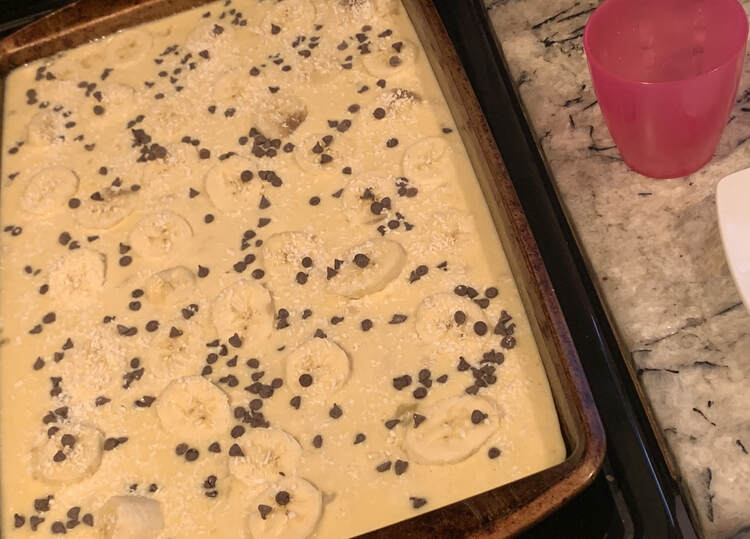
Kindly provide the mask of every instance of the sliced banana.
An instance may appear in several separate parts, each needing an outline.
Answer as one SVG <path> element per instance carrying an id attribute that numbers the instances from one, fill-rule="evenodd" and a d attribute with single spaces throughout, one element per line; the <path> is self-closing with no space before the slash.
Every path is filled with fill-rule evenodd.
<path id="1" fill-rule="evenodd" d="M 429 187 L 445 184 L 455 173 L 455 167 L 451 157 L 452 151 L 448 143 L 442 137 L 426 137 L 412 145 L 404 154 L 403 163 L 404 175 L 411 180 L 416 181 L 418 185 Z"/>
<path id="2" fill-rule="evenodd" d="M 27 142 L 33 146 L 43 147 L 63 142 L 65 139 L 65 120 L 62 115 L 50 110 L 46 110 L 38 112 L 32 116 L 27 127 Z"/>
<path id="3" fill-rule="evenodd" d="M 52 294 L 64 304 L 69 304 L 69 301 L 84 302 L 95 298 L 101 290 L 105 280 L 106 270 L 106 256 L 92 249 L 81 248 L 68 252 L 55 263 L 50 272 L 49 283 Z"/>
<path id="4" fill-rule="evenodd" d="M 92 475 L 99 467 L 102 459 L 104 436 L 100 430 L 92 426 L 74 423 L 61 426 L 59 430 L 51 436 L 45 434 L 43 442 L 32 449 L 32 465 L 35 478 L 50 484 L 68 484 L 78 482 Z"/>
<path id="5" fill-rule="evenodd" d="M 185 299 L 194 291 L 195 281 L 195 274 L 190 270 L 184 266 L 177 266 L 166 269 L 154 274 L 147 279 L 144 285 L 144 290 L 146 298 L 150 303 L 155 305 L 172 307 L 179 304 L 181 300 Z"/>
<path id="6" fill-rule="evenodd" d="M 213 322 L 222 339 L 228 339 L 236 333 L 243 342 L 250 338 L 261 340 L 266 338 L 272 332 L 274 317 L 274 309 L 271 297 L 267 289 L 261 285 L 251 280 L 243 279 L 221 291 L 213 302 L 212 313 Z"/>
<path id="7" fill-rule="evenodd" d="M 406 253 L 403 247 L 395 241 L 378 238 L 367 241 L 352 248 L 342 257 L 343 263 L 336 274 L 328 280 L 330 290 L 337 294 L 351 298 L 360 298 L 380 291 L 399 276 L 406 262 Z"/>
<path id="8" fill-rule="evenodd" d="M 203 324 L 194 320 L 203 314 L 199 313 L 187 323 L 182 319 L 164 323 L 163 327 L 158 330 L 144 354 L 146 358 L 146 379 L 156 382 L 159 387 L 163 387 L 167 381 L 182 377 L 186 377 L 200 371 L 202 365 L 205 358 L 205 353 L 201 354 L 206 342 L 215 338 L 215 333 L 207 331 Z M 170 336 L 171 326 L 183 331 L 183 335 L 176 338 Z"/>
<path id="9" fill-rule="evenodd" d="M 283 430 L 272 428 L 254 428 L 236 442 L 242 450 L 243 456 L 230 456 L 229 461 L 229 470 L 232 475 L 247 485 L 250 489 L 249 495 L 257 494 L 269 484 L 279 480 L 285 476 L 289 477 L 295 475 L 298 464 L 302 454 L 302 448 L 295 438 Z"/>
<path id="10" fill-rule="evenodd" d="M 462 461 L 477 451 L 498 428 L 499 420 L 495 405 L 489 400 L 482 397 L 465 395 L 443 399 L 428 407 L 417 409 L 418 413 L 427 418 L 415 427 L 411 424 L 408 428 L 405 437 L 405 447 L 411 460 L 424 464 L 448 464 Z"/>
<path id="11" fill-rule="evenodd" d="M 72 211 L 72 216 L 77 223 L 85 228 L 102 230 L 111 228 L 120 223 L 134 211 L 137 195 L 130 191 L 107 188 L 100 191 L 101 200 L 84 199 L 79 207 Z"/>
<path id="12" fill-rule="evenodd" d="M 439 293 L 425 298 L 419 306 L 416 313 L 416 330 L 419 337 L 424 341 L 445 349 L 456 350 L 469 356 L 479 354 L 485 346 L 485 338 L 477 333 L 474 324 L 483 323 L 486 329 L 491 330 L 483 311 L 478 305 L 466 298 L 450 293 Z"/>
<path id="13" fill-rule="evenodd" d="M 230 24 L 226 24 L 213 20 L 207 19 L 200 21 L 188 36 L 184 44 L 185 48 L 194 54 L 206 50 L 214 50 L 218 47 L 228 46 L 232 41 L 232 37 L 234 31 Z"/>
<path id="14" fill-rule="evenodd" d="M 162 392 L 156 400 L 156 411 L 162 426 L 165 430 L 185 440 L 195 441 L 212 440 L 227 431 L 231 423 L 230 408 L 227 395 L 220 388 L 201 376 L 189 376 L 172 381 Z"/>
<path id="15" fill-rule="evenodd" d="M 257 111 L 256 126 L 267 138 L 284 138 L 289 136 L 297 130 L 305 121 L 308 115 L 308 109 L 304 101 L 292 95 L 278 93 L 271 97 L 260 100 L 257 104 Z"/>
<path id="16" fill-rule="evenodd" d="M 418 49 L 416 45 L 410 41 L 406 40 L 401 41 L 383 42 L 369 54 L 362 57 L 362 62 L 369 73 L 374 76 L 383 78 L 388 77 L 392 77 L 401 72 L 409 69 L 414 65 L 418 53 Z"/>
<path id="17" fill-rule="evenodd" d="M 292 31 L 296 28 L 306 25 L 311 28 L 315 22 L 316 14 L 316 10 L 312 3 L 307 0 L 281 1 L 283 0 L 277 0 L 274 7 L 271 8 L 264 18 L 260 29 L 263 34 L 285 34 Z"/>
<path id="18" fill-rule="evenodd" d="M 257 85 L 253 84 L 251 78 L 246 69 L 240 69 L 237 68 L 229 70 L 223 75 L 218 78 L 213 86 L 213 95 L 217 100 L 232 101 L 238 101 L 257 88 Z"/>
<path id="19" fill-rule="evenodd" d="M 341 159 L 344 154 L 341 148 L 341 142 L 336 139 L 336 136 L 329 134 L 314 133 L 306 136 L 297 144 L 294 153 L 295 159 L 299 166 L 305 171 L 314 174 L 319 174 L 339 168 Z"/>
<path id="20" fill-rule="evenodd" d="M 181 250 L 187 246 L 193 233 L 192 229 L 186 220 L 172 211 L 160 211 L 144 217 L 134 228 L 129 235 L 130 243 L 135 252 L 145 257 L 161 257 Z"/>
<path id="21" fill-rule="evenodd" d="M 254 499 L 249 510 L 249 531 L 252 538 L 273 539 L 304 539 L 312 535 L 321 517 L 323 502 L 321 492 L 309 482 L 299 477 L 288 477 L 273 485 Z"/>
<path id="22" fill-rule="evenodd" d="M 159 501 L 141 496 L 126 495 L 124 496 L 114 496 L 109 499 L 102 508 L 98 521 L 101 522 L 103 536 L 108 539 L 156 539 L 164 528 L 164 520 L 162 514 L 161 505 Z"/>
<path id="23" fill-rule="evenodd" d="M 75 193 L 78 187 L 78 178 L 73 170 L 63 167 L 51 167 L 42 170 L 32 177 L 26 187 L 20 199 L 20 205 L 25 211 L 39 215 L 45 215 L 55 213 L 63 209 L 66 203 Z"/>
<path id="24" fill-rule="evenodd" d="M 253 162 L 236 155 L 217 164 L 208 171 L 205 176 L 205 188 L 213 204 L 219 209 L 228 213 L 257 209 L 263 190 L 262 182 L 253 171 Z"/>
<path id="25" fill-rule="evenodd" d="M 344 385 L 350 375 L 350 361 L 345 351 L 335 343 L 327 339 L 313 337 L 294 350 L 286 359 L 286 381 L 295 394 L 302 394 L 317 399 L 328 397 Z"/>
<path id="26" fill-rule="evenodd" d="M 144 30 L 136 29 L 129 29 L 126 31 L 119 32 L 112 37 L 106 48 L 107 60 L 107 64 L 116 68 L 125 68 L 130 67 L 145 59 L 152 47 L 153 41 L 151 34 Z"/>
<path id="27" fill-rule="evenodd" d="M 322 243 L 318 237 L 308 233 L 299 231 L 288 231 L 272 235 L 264 243 L 262 249 L 263 266 L 266 270 L 269 284 L 275 295 L 280 290 L 290 287 L 299 287 L 298 274 L 303 273 L 305 277 L 305 285 L 313 278 L 319 278 L 325 274 L 325 257 L 322 253 Z"/>
<path id="28" fill-rule="evenodd" d="M 376 172 L 366 172 L 358 175 L 348 182 L 341 197 L 347 219 L 353 223 L 370 224 L 384 219 L 391 213 L 390 208 L 397 198 L 397 189 L 394 182 L 394 177 Z"/>

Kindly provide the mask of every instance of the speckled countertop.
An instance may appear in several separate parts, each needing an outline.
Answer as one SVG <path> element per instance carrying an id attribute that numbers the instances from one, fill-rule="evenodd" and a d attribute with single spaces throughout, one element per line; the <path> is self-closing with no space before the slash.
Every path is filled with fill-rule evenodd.
<path id="1" fill-rule="evenodd" d="M 735 107 L 713 161 L 701 171 L 677 180 L 651 180 L 629 170 L 623 163 L 606 128 L 591 85 L 582 46 L 583 29 L 597 2 L 588 0 L 487 0 L 487 9 L 565 207 L 615 325 L 632 360 L 693 507 L 693 518 L 701 534 L 708 538 L 750 537 L 750 318 L 733 283 L 722 250 L 715 209 L 716 182 L 729 173 L 750 166 L 750 63 L 747 59 Z M 742 0 L 747 12 L 750 0 Z"/>

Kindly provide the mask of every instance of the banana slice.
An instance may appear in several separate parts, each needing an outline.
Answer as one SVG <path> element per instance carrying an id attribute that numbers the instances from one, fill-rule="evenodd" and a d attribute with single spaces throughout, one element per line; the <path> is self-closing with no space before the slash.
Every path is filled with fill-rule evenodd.
<path id="1" fill-rule="evenodd" d="M 403 160 L 403 169 L 406 177 L 417 182 L 421 186 L 432 187 L 446 183 L 455 173 L 455 168 L 451 157 L 452 151 L 448 143 L 442 137 L 426 137 L 415 143 L 405 152 Z"/>
<path id="2" fill-rule="evenodd" d="M 177 266 L 166 269 L 154 274 L 145 281 L 144 288 L 145 296 L 150 303 L 160 306 L 173 307 L 179 304 L 181 300 L 186 298 L 190 293 L 194 291 L 195 281 L 195 276 L 193 272 L 184 266 Z"/>
<path id="3" fill-rule="evenodd" d="M 182 319 L 164 323 L 163 327 L 155 334 L 144 354 L 146 358 L 146 379 L 159 383 L 157 387 L 164 387 L 167 381 L 190 376 L 200 371 L 206 353 L 201 354 L 206 342 L 215 338 L 215 333 L 207 330 L 202 322 L 194 322 L 194 318 L 187 322 Z M 183 331 L 183 335 L 177 338 L 170 337 L 171 327 L 175 327 Z M 203 313 L 198 313 L 195 318 L 200 317 Z"/>
<path id="4" fill-rule="evenodd" d="M 204 50 L 208 50 L 228 46 L 232 41 L 234 30 L 231 25 L 218 22 L 214 20 L 201 20 L 191 32 L 186 39 L 184 46 L 187 50 L 195 54 Z"/>
<path id="5" fill-rule="evenodd" d="M 135 207 L 136 195 L 130 191 L 107 188 L 100 191 L 101 200 L 95 200 L 89 199 L 83 200 L 80 206 L 72 212 L 73 219 L 80 225 L 86 228 L 102 230 L 112 228 L 131 214 Z"/>
<path id="6" fill-rule="evenodd" d="M 347 183 L 341 198 L 347 219 L 352 223 L 369 224 L 377 222 L 384 219 L 391 213 L 390 209 L 391 205 L 397 198 L 397 190 L 393 177 L 375 172 L 367 172 L 358 175 Z"/>
<path id="7" fill-rule="evenodd" d="M 119 68 L 126 68 L 134 65 L 145 59 L 152 47 L 153 43 L 153 38 L 147 31 L 138 29 L 129 29 L 124 31 L 119 32 L 112 37 L 106 47 L 107 61 L 107 65 Z"/>
<path id="8" fill-rule="evenodd" d="M 305 171 L 314 174 L 319 174 L 339 168 L 341 159 L 344 154 L 341 148 L 341 144 L 334 135 L 326 135 L 319 133 L 315 133 L 306 136 L 297 144 L 294 153 L 295 159 L 298 165 Z"/>
<path id="9" fill-rule="evenodd" d="M 27 127 L 27 141 L 30 145 L 42 147 L 60 143 L 65 140 L 65 136 L 64 118 L 59 114 L 51 110 L 46 110 L 35 113 L 32 117 Z"/>
<path id="10" fill-rule="evenodd" d="M 285 34 L 294 30 L 294 28 L 306 25 L 311 28 L 315 22 L 316 14 L 316 8 L 307 0 L 283 1 L 278 0 L 273 8 L 271 8 L 264 18 L 260 29 L 263 34 Z"/>
<path id="11" fill-rule="evenodd" d="M 335 11 L 340 15 L 348 18 L 354 21 L 367 21 L 375 19 L 381 19 L 385 17 L 397 15 L 400 10 L 400 2 L 397 0 L 336 0 L 333 4 Z"/>
<path id="12" fill-rule="evenodd" d="M 192 229 L 186 220 L 180 216 L 170 211 L 160 211 L 145 217 L 134 227 L 130 234 L 130 243 L 135 251 L 143 257 L 161 257 L 178 251 L 186 247 L 193 233 Z"/>
<path id="13" fill-rule="evenodd" d="M 322 245 L 318 237 L 308 233 L 297 231 L 289 231 L 271 235 L 263 244 L 262 251 L 263 267 L 265 268 L 269 284 L 274 293 L 285 288 L 299 286 L 298 274 L 303 273 L 305 277 L 304 284 L 308 283 L 310 278 L 321 277 L 325 271 L 325 257 L 322 252 Z"/>
<path id="14" fill-rule="evenodd" d="M 127 496 L 112 496 L 105 504 L 101 510 L 99 521 L 102 523 L 102 535 L 108 539 L 156 539 L 164 528 L 164 522 L 161 509 L 161 505 L 159 501 L 141 496 L 125 495 Z"/>
<path id="15" fill-rule="evenodd" d="M 230 408 L 227 394 L 202 376 L 189 376 L 172 381 L 160 394 L 156 402 L 156 411 L 162 426 L 165 430 L 185 440 L 196 441 L 203 441 L 215 438 L 228 430 L 231 423 Z"/>
<path id="16" fill-rule="evenodd" d="M 298 464 L 302 454 L 302 448 L 295 438 L 283 430 L 272 428 L 256 428 L 250 430 L 247 435 L 236 442 L 242 450 L 243 456 L 229 456 L 229 469 L 231 474 L 249 487 L 251 496 L 259 493 L 270 483 L 274 482 L 285 476 L 289 477 L 295 475 Z"/>
<path id="17" fill-rule="evenodd" d="M 306 119 L 308 115 L 308 110 L 306 104 L 296 96 L 279 93 L 270 98 L 261 100 L 257 104 L 258 114 L 256 120 L 258 129 L 268 138 L 284 138 L 294 133 L 297 129 Z"/>
<path id="18" fill-rule="evenodd" d="M 233 156 L 217 164 L 208 171 L 205 176 L 205 188 L 213 204 L 219 209 L 225 212 L 232 213 L 257 208 L 263 191 L 262 182 L 252 171 L 253 165 L 251 161 L 237 156 Z"/>
<path id="19" fill-rule="evenodd" d="M 415 428 L 412 423 L 408 428 L 405 437 L 405 447 L 411 460 L 424 464 L 447 464 L 459 462 L 467 458 L 478 450 L 498 428 L 499 419 L 495 405 L 489 400 L 482 397 L 465 395 L 441 400 L 431 406 L 418 409 L 418 413 L 426 418 Z"/>
<path id="20" fill-rule="evenodd" d="M 212 319 L 221 339 L 228 339 L 236 333 L 243 342 L 250 338 L 261 340 L 267 337 L 273 331 L 274 309 L 271 297 L 267 289 L 254 281 L 244 279 L 226 288 L 218 294 L 213 303 L 212 312 Z"/>
<path id="21" fill-rule="evenodd" d="M 416 313 L 416 330 L 419 337 L 426 342 L 440 347 L 444 349 L 455 349 L 467 355 L 474 355 L 480 353 L 485 344 L 485 339 L 475 331 L 475 324 L 483 323 L 486 329 L 490 328 L 484 313 L 481 308 L 469 299 L 450 293 L 439 293 L 425 298 L 419 306 Z"/>
<path id="22" fill-rule="evenodd" d="M 257 85 L 252 84 L 252 80 L 246 69 L 239 69 L 235 68 L 230 70 L 218 78 L 213 86 L 213 95 L 217 100 L 234 101 L 238 101 L 257 88 Z"/>
<path id="23" fill-rule="evenodd" d="M 63 426 L 52 436 L 44 435 L 44 441 L 32 449 L 32 465 L 35 478 L 50 484 L 68 484 L 78 482 L 92 475 L 99 467 L 102 459 L 104 436 L 100 430 L 94 427 L 82 424 L 68 424 Z"/>
<path id="24" fill-rule="evenodd" d="M 20 205 L 25 211 L 39 215 L 51 214 L 62 210 L 67 200 L 74 195 L 78 187 L 78 178 L 73 170 L 63 167 L 52 167 L 41 170 L 31 178 L 20 199 Z"/>
<path id="25" fill-rule="evenodd" d="M 309 396 L 315 399 L 325 398 L 341 388 L 348 379 L 350 371 L 350 363 L 346 352 L 335 343 L 327 339 L 314 337 L 304 343 L 294 350 L 286 359 L 286 381 L 294 393 Z"/>
<path id="26" fill-rule="evenodd" d="M 360 298 L 383 290 L 388 284 L 399 276 L 406 262 L 406 253 L 403 247 L 395 241 L 378 238 L 373 239 L 349 249 L 346 255 L 342 257 L 344 261 L 337 273 L 328 280 L 330 290 L 337 294 L 351 298 Z"/>
<path id="27" fill-rule="evenodd" d="M 392 77 L 403 71 L 410 69 L 414 66 L 418 51 L 417 46 L 410 41 L 406 40 L 391 42 L 383 42 L 370 54 L 362 56 L 362 62 L 366 70 L 372 75 L 381 78 Z"/>
<path id="28" fill-rule="evenodd" d="M 92 249 L 80 248 L 67 253 L 55 263 L 50 272 L 49 282 L 52 294 L 64 304 L 69 305 L 71 300 L 78 302 L 91 300 L 95 298 L 101 290 L 105 280 L 106 264 L 106 256 Z"/>
<path id="29" fill-rule="evenodd" d="M 250 535 L 254 538 L 271 539 L 304 539 L 312 535 L 322 514 L 322 506 L 323 502 L 321 492 L 309 482 L 299 477 L 288 477 L 275 484 L 254 499 L 249 510 L 249 518 L 248 523 Z"/>

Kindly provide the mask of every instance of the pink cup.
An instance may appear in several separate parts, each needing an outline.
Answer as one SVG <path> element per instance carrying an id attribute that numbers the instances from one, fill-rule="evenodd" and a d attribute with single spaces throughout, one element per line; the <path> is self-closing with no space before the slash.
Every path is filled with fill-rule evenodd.
<path id="1" fill-rule="evenodd" d="M 674 178 L 695 172 L 710 161 L 729 116 L 738 89 L 748 34 L 748 18 L 737 0 L 606 0 L 591 16 L 586 26 L 583 43 L 596 95 L 607 125 L 625 163 L 633 170 L 652 178 Z"/>

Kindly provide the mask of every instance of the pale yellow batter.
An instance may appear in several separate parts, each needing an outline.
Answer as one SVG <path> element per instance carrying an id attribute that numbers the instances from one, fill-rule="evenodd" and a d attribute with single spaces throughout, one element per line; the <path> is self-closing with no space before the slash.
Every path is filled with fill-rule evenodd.
<path id="1" fill-rule="evenodd" d="M 1 350 L 2 532 L 9 537 L 59 534 L 139 538 L 246 537 L 260 538 L 347 537 L 423 513 L 560 463 L 566 454 L 548 384 L 510 271 L 461 140 L 404 8 L 388 0 L 246 0 L 215 3 L 112 36 L 13 71 L 6 83 L 2 164 L 2 346 Z"/>

